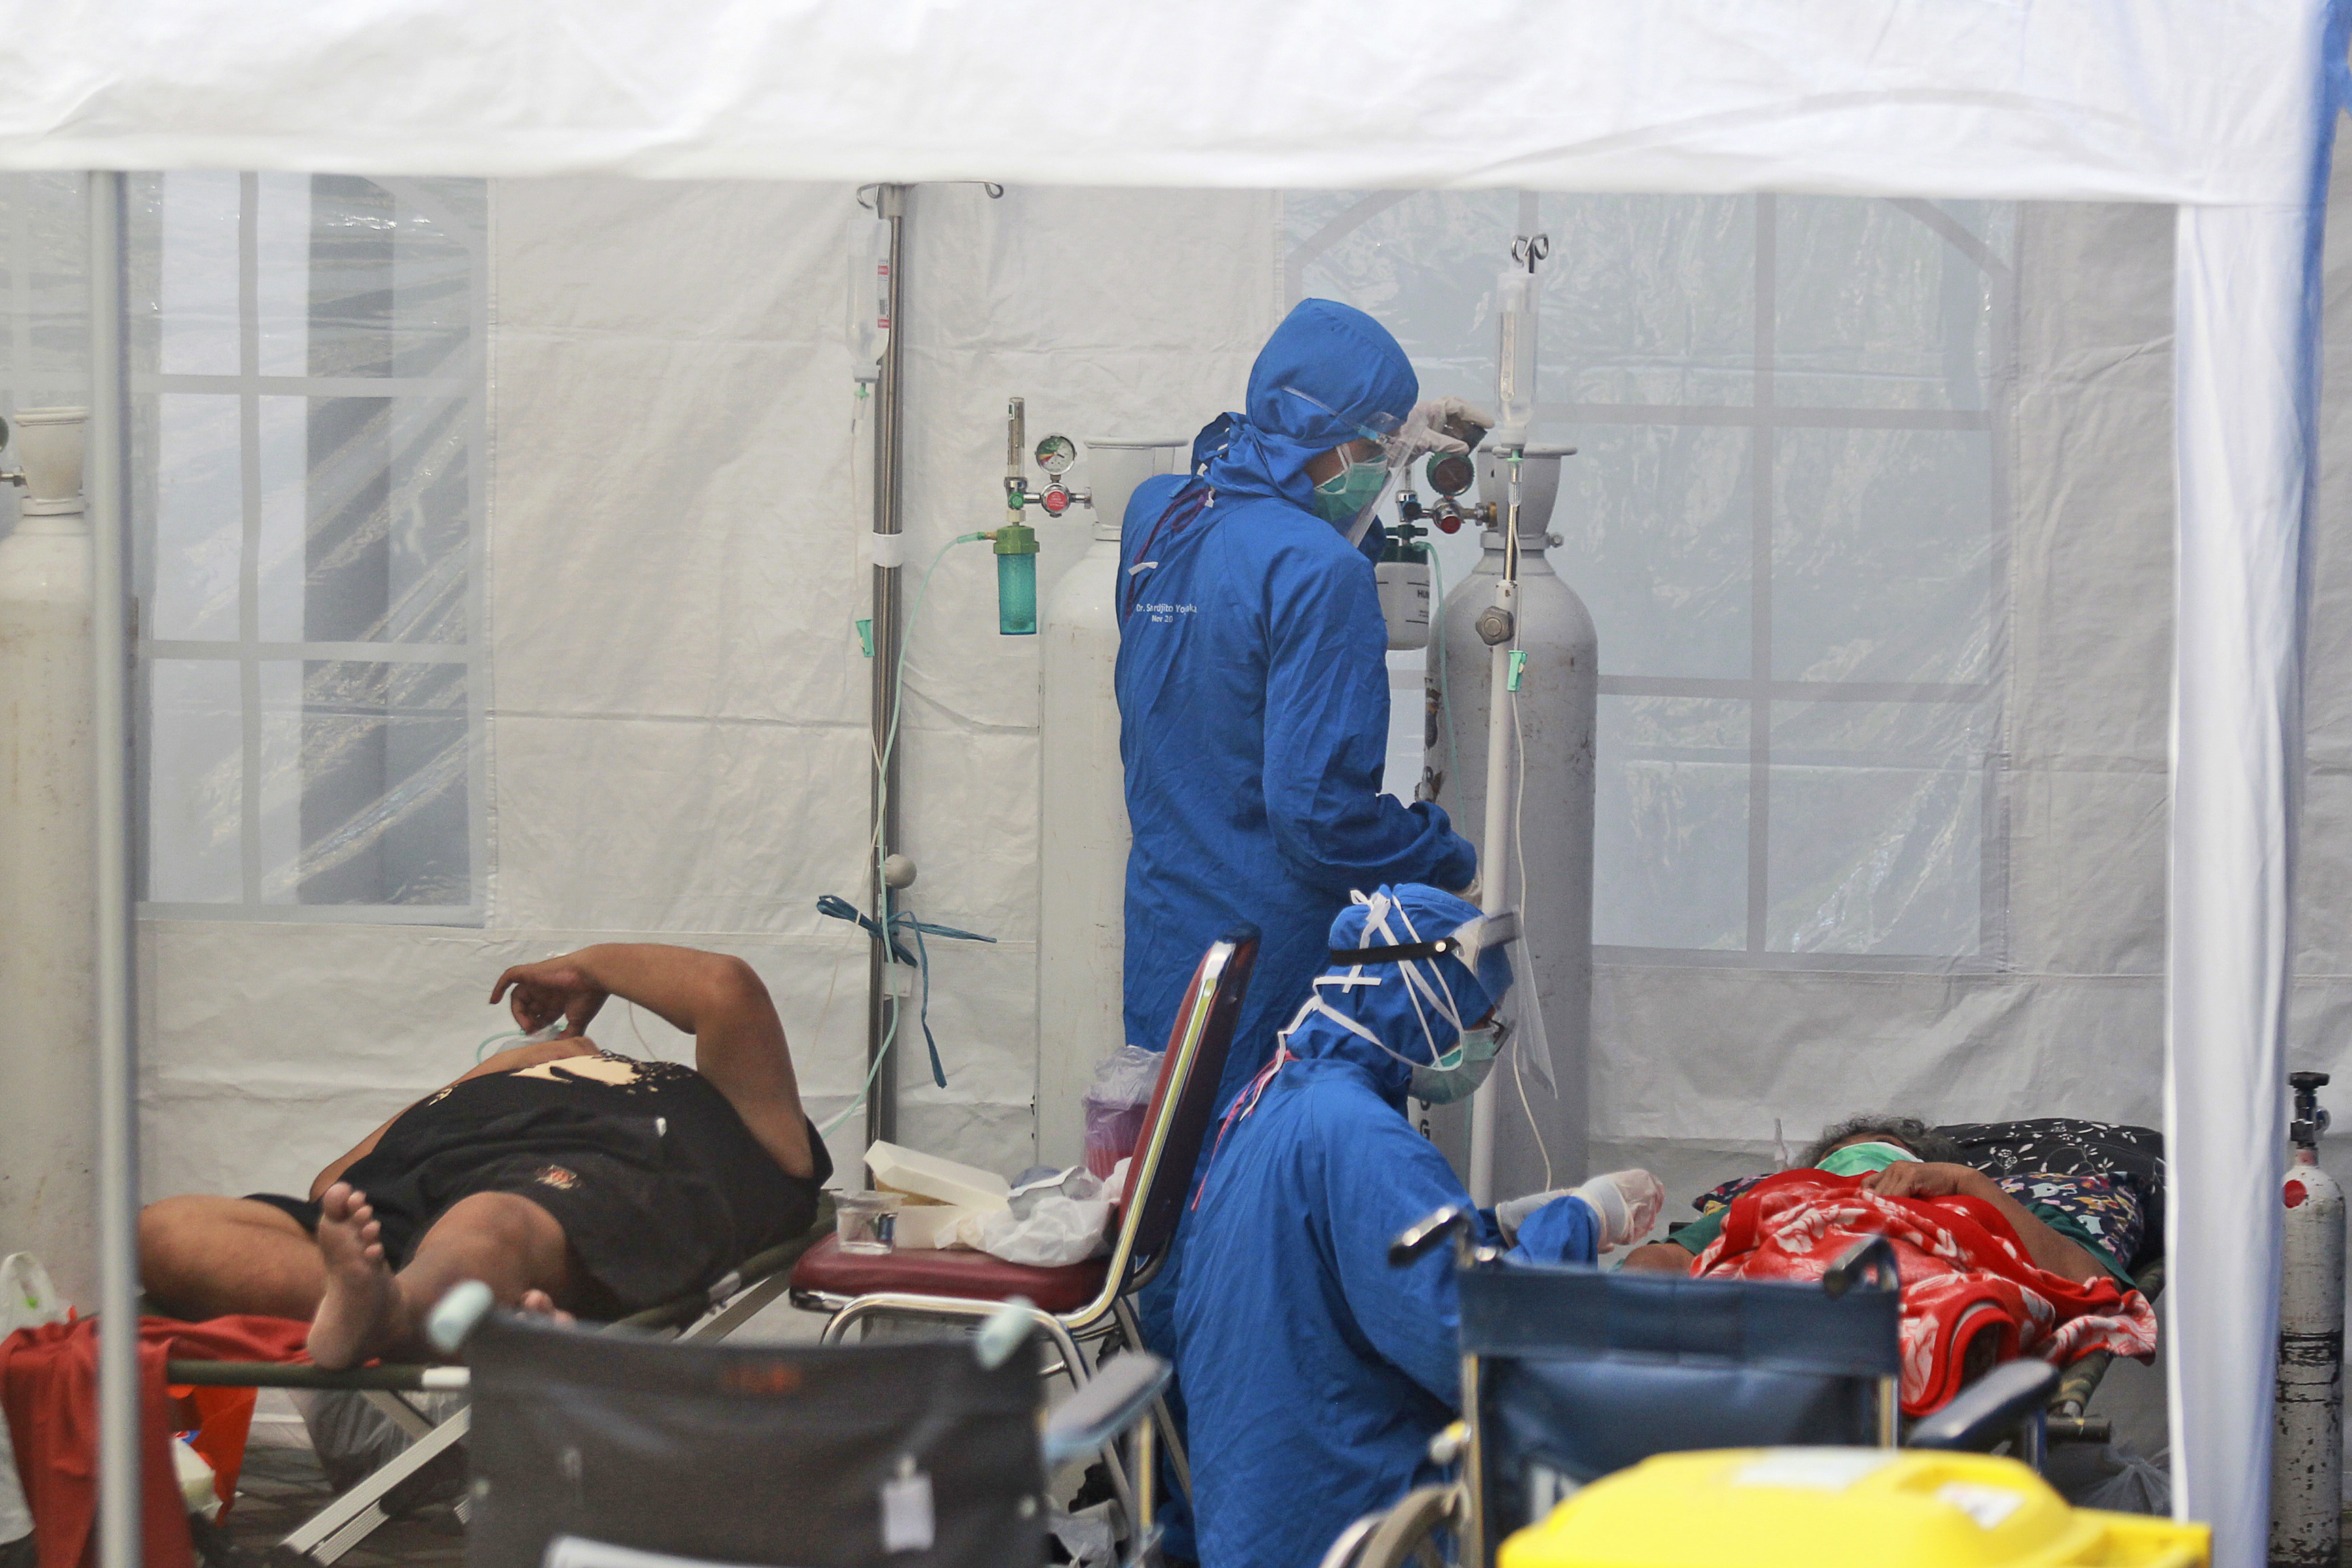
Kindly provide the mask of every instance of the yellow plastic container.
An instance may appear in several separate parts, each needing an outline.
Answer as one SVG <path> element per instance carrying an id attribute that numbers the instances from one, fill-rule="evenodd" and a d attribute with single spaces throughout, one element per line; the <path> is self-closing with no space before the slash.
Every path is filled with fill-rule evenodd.
<path id="1" fill-rule="evenodd" d="M 1498 1549 L 1498 1568 L 2204 1568 L 2210 1558 L 2209 1529 L 2142 1516 L 2072 1509 L 2030 1468 L 2011 1459 L 1960 1453 L 1819 1447 L 1709 1451 L 1660 1456 L 1580 1489 L 1544 1520 L 1508 1537 Z"/>

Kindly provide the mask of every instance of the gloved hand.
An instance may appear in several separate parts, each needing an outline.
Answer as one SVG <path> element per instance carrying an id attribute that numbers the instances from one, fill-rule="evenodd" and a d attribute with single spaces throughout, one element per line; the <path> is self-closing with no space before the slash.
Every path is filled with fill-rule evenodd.
<path id="1" fill-rule="evenodd" d="M 1449 426 L 1459 431 L 1465 425 L 1477 426 L 1480 435 L 1497 425 L 1496 417 L 1456 395 L 1448 395 L 1422 402 L 1412 410 L 1399 433 L 1410 454 L 1416 456 L 1433 452 L 1467 453 L 1471 448 L 1466 435 L 1449 434 Z"/>
<path id="2" fill-rule="evenodd" d="M 1606 1252 L 1647 1235 L 1663 1211 L 1664 1194 L 1662 1184 L 1647 1171 L 1636 1168 L 1594 1176 L 1572 1191 L 1592 1206 L 1601 1222 L 1600 1251 Z"/>
<path id="3" fill-rule="evenodd" d="M 1506 1246 L 1517 1245 L 1518 1229 L 1528 1216 L 1548 1204 L 1562 1197 L 1575 1195 L 1572 1189 L 1552 1189 L 1499 1202 L 1495 1205 L 1494 1214 Z"/>

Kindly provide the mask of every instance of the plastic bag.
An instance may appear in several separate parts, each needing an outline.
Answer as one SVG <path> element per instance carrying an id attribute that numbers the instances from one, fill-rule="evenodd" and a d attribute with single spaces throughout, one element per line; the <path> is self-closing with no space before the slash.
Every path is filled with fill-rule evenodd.
<path id="1" fill-rule="evenodd" d="M 291 1397 L 301 1415 L 320 1467 L 336 1492 L 346 1490 L 404 1452 L 415 1441 L 358 1390 L 296 1391 Z M 447 1448 L 387 1493 L 381 1505 L 387 1514 L 395 1517 L 459 1496 L 467 1482 L 467 1459 L 463 1443 Z M 405 1395 L 404 1399 L 425 1419 L 438 1426 L 469 1401 L 465 1391 Z"/>
<path id="2" fill-rule="evenodd" d="M 2104 1510 L 2168 1516 L 2171 1513 L 2171 1484 L 2168 1468 L 2168 1449 L 2158 1453 L 2153 1459 L 2142 1457 L 2127 1444 L 2113 1441 L 2103 1455 L 2104 1468 L 2112 1468 L 2115 1474 L 2087 1489 L 2076 1501 L 2079 1506 Z"/>
<path id="3" fill-rule="evenodd" d="M 22 1329 L 67 1321 L 71 1312 L 42 1263 L 31 1254 L 19 1252 L 0 1259 L 0 1340 Z M 13 1442 L 0 1442 L 0 1542 L 12 1542 L 29 1536 L 34 1527 L 16 1471 Z"/>
<path id="4" fill-rule="evenodd" d="M 958 1223 L 956 1242 L 1013 1263 L 1034 1267 L 1058 1267 L 1081 1262 L 1104 1254 L 1112 1205 L 1103 1181 L 1081 1167 L 1014 1188 L 1006 1209 L 972 1215 Z"/>
<path id="5" fill-rule="evenodd" d="M 1083 1161 L 1088 1172 L 1098 1177 L 1107 1175 L 1119 1160 L 1130 1154 L 1139 1138 L 1162 1063 L 1162 1054 L 1128 1044 L 1098 1065 L 1094 1079 L 1082 1098 L 1085 1123 Z"/>
<path id="6" fill-rule="evenodd" d="M 1065 1511 L 1058 1503 L 1053 1503 L 1048 1515 L 1048 1530 L 1067 1556 L 1072 1568 L 1109 1568 L 1117 1560 L 1111 1502 L 1104 1501 L 1073 1511 Z"/>

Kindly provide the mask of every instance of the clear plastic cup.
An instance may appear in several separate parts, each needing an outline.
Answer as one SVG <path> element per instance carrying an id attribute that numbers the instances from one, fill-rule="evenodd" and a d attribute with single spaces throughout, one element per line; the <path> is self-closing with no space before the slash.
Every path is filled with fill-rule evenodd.
<path id="1" fill-rule="evenodd" d="M 836 1240 L 842 1252 L 871 1255 L 887 1254 L 894 1249 L 895 1217 L 900 1200 L 897 1194 L 876 1192 L 843 1193 L 836 1197 Z"/>

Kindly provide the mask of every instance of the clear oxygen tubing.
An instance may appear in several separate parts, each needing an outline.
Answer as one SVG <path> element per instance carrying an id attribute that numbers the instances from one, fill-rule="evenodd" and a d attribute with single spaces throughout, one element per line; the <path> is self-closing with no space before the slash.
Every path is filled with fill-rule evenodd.
<path id="1" fill-rule="evenodd" d="M 1524 822 L 1527 771 L 1523 761 L 1514 778 L 1511 829 L 1514 877 L 1522 920 L 1527 919 L 1529 883 L 1526 868 Z M 1554 1186 L 1553 1166 L 1540 1124 L 1525 1089 L 1522 1069 L 1524 1050 L 1516 1045 L 1511 1052 L 1514 1084 L 1544 1169 L 1543 1191 Z M 1519 707 L 1520 692 L 1510 693 L 1514 752 L 1522 760 L 1528 753 Z M 1522 1015 L 1540 1027 L 1543 1019 L 1540 1005 L 1524 1010 Z M 1525 963 L 1528 984 L 1535 984 L 1531 959 Z M 1549 1058 L 1549 1040 L 1542 1047 Z"/>
<path id="2" fill-rule="evenodd" d="M 1507 841 L 1514 791 L 1501 787 L 1511 765 L 1513 694 L 1509 689 L 1512 656 L 1519 641 L 1517 614 L 1521 490 L 1520 449 L 1510 451 L 1503 572 L 1496 586 L 1495 605 L 1510 616 L 1510 633 L 1490 649 L 1490 684 L 1480 880 L 1482 911 L 1493 915 L 1508 908 L 1508 854 L 1501 848 Z M 1494 1203 L 1494 1168 L 1498 1088 L 1492 1074 L 1472 1098 L 1468 1186 L 1475 1205 L 1486 1208 Z"/>
<path id="3" fill-rule="evenodd" d="M 101 1568 L 139 1568 L 143 1546 L 136 1238 L 139 1196 L 136 1033 L 131 803 L 128 498 L 129 382 L 123 333 L 128 307 L 124 247 L 125 176 L 117 171 L 88 174 L 91 416 L 85 489 L 93 548 L 94 730 L 96 846 L 96 1003 L 100 1126 L 100 1257 L 98 1561 Z"/>
<path id="4" fill-rule="evenodd" d="M 874 751 L 875 775 L 878 782 L 895 779 L 893 764 L 903 695 L 906 641 L 903 630 L 910 630 L 919 617 L 935 572 L 946 554 L 958 544 L 987 541 L 991 536 L 984 531 L 955 536 L 940 546 L 927 565 L 908 609 L 888 672 L 887 713 Z M 875 1105 L 874 1086 L 898 1037 L 900 1009 L 895 1004 L 895 976 L 890 972 L 891 956 L 887 942 L 876 940 L 872 962 L 882 971 L 879 984 L 889 987 L 893 999 L 877 1044 L 868 1051 L 869 1064 L 856 1100 L 839 1115 L 819 1128 L 820 1136 L 828 1136 L 859 1110 Z M 887 894 L 882 864 L 889 852 L 882 832 L 887 799 L 879 795 L 869 847 L 878 901 Z M 887 928 L 896 921 L 895 912 L 877 912 L 877 921 Z M 924 965 L 925 1007 L 928 1001 L 928 964 Z M 869 1142 L 877 1141 L 869 1118 Z M 877 658 L 880 653 L 877 626 Z M 916 933 L 919 951 L 921 933 Z"/>

